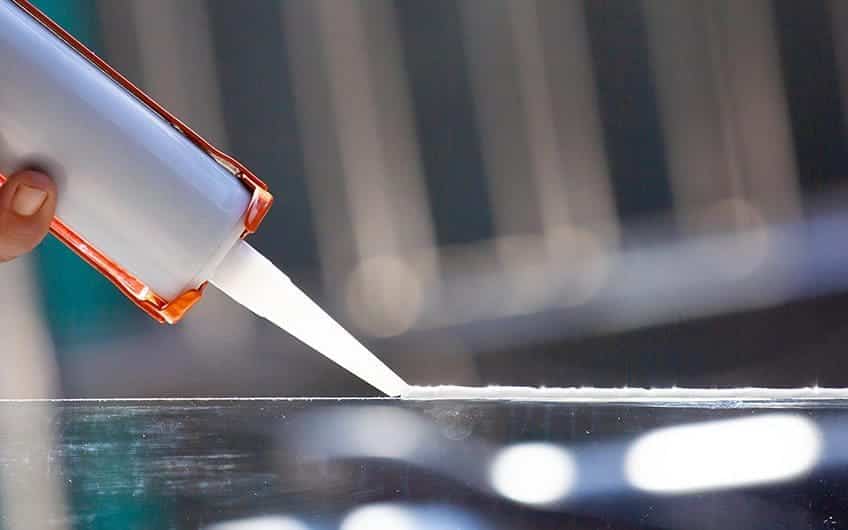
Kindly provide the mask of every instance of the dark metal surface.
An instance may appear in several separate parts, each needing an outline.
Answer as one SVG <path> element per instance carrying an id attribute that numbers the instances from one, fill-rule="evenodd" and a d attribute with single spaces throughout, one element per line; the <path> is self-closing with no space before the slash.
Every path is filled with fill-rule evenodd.
<path id="1" fill-rule="evenodd" d="M 843 500 L 848 491 L 844 466 L 848 457 L 845 403 L 836 402 L 759 404 L 734 402 L 699 404 L 641 405 L 479 401 L 305 400 L 243 400 L 0 402 L 0 528 L 15 530 L 28 512 L 28 523 L 41 528 L 97 528 L 152 529 L 239 528 L 259 530 L 343 529 L 348 530 L 637 528 L 810 529 L 841 528 L 848 513 Z M 669 434 L 668 463 L 631 465 L 635 448 L 653 434 L 655 441 Z M 61 490 L 52 497 L 31 484 L 40 480 Z M 689 486 L 676 490 L 673 477 L 683 478 Z M 56 440 L 44 443 L 38 436 L 52 433 Z M 667 431 L 685 424 L 695 431 Z M 48 501 L 66 506 L 40 506 Z"/>

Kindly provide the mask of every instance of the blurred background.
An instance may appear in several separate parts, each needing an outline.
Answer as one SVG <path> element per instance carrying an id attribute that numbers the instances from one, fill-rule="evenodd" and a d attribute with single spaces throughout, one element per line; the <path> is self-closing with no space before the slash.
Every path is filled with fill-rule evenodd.
<path id="1" fill-rule="evenodd" d="M 848 224 L 848 3 L 838 0 L 585 0 L 283 0 L 36 0 L 37 5 L 211 142 L 240 160 L 269 184 L 278 201 L 253 243 L 412 384 L 592 386 L 845 386 L 848 382 L 844 345 L 848 337 L 848 250 L 843 233 Z M 10 396 L 123 397 L 136 396 L 373 395 L 372 389 L 210 288 L 205 300 L 177 327 L 158 326 L 61 245 L 50 239 L 30 258 L 0 267 L 4 366 L 0 391 Z"/>
<path id="2" fill-rule="evenodd" d="M 237 157 L 269 184 L 278 201 L 252 242 L 412 384 L 591 386 L 848 386 L 848 244 L 848 1 L 825 0 L 34 0 L 38 6 L 213 143 Z M 844 507 L 845 412 L 820 406 L 771 403 L 696 408 L 487 402 L 281 401 L 5 402 L 0 398 L 0 527 L 10 530 L 37 528 L 205 528 L 213 530 L 595 528 L 837 528 L 848 515 Z M 370 396 L 374 390 L 213 290 L 177 327 L 160 326 L 144 315 L 95 272 L 51 238 L 29 258 L 0 266 L 1 397 Z"/>

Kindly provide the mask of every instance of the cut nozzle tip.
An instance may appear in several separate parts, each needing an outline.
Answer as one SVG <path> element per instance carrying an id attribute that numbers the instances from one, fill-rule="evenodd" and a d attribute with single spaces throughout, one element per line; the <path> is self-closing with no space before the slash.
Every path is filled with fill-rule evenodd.
<path id="1" fill-rule="evenodd" d="M 386 365 L 348 332 L 301 290 L 291 282 L 289 278 L 266 258 L 241 240 L 226 256 L 211 280 L 213 284 L 239 303 L 285 330 L 304 343 L 390 397 L 399 397 L 408 391 L 408 385 Z"/>

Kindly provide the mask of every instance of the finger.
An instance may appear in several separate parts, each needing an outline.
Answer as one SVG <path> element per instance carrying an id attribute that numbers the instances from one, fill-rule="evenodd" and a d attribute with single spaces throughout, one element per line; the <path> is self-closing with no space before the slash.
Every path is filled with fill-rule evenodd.
<path id="1" fill-rule="evenodd" d="M 0 261 L 7 261 L 30 251 L 46 236 L 55 212 L 57 194 L 55 185 L 51 179 L 42 173 L 30 170 L 25 170 L 12 175 L 0 189 Z"/>

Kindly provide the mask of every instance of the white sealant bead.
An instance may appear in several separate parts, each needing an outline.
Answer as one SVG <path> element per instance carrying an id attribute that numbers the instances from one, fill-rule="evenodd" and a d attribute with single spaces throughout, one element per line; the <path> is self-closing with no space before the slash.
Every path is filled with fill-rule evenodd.
<path id="1" fill-rule="evenodd" d="M 591 402 L 636 402 L 743 401 L 795 400 L 836 399 L 848 399 L 848 389 L 823 388 L 817 387 L 791 388 L 761 388 L 755 387 L 702 389 L 704 388 L 639 388 L 621 387 L 617 388 L 575 387 L 546 388 L 506 386 L 473 387 L 461 386 L 420 386 L 410 385 L 402 395 L 402 399 L 421 400 L 455 399 L 462 400 L 558 401 Z"/>

